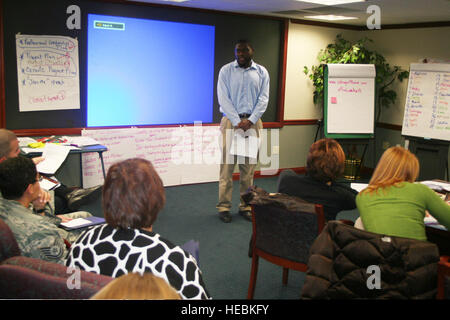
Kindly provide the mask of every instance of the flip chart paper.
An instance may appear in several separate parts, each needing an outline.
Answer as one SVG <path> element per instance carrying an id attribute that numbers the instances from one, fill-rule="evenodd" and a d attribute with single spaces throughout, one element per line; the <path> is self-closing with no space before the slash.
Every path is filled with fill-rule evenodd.
<path id="1" fill-rule="evenodd" d="M 349 133 L 372 134 L 374 131 L 374 114 L 375 92 L 375 69 L 373 65 L 357 64 L 359 65 L 343 64 L 328 64 L 328 79 L 327 124 L 327 133 Z"/>
<path id="2" fill-rule="evenodd" d="M 405 106 L 402 130 L 402 135 L 411 136 L 450 141 L 450 64 L 411 64 L 406 101 Z"/>
<path id="3" fill-rule="evenodd" d="M 16 34 L 17 67 L 19 102 L 19 108 L 20 112 L 71 109 L 80 109 L 79 73 L 78 44 L 77 39 L 63 36 L 39 35 L 26 35 Z"/>

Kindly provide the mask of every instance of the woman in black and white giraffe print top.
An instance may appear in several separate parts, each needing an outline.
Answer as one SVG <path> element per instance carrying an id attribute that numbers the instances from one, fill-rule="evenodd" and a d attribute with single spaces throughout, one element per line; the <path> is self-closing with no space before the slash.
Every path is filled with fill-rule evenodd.
<path id="1" fill-rule="evenodd" d="M 180 295 L 184 299 L 211 299 L 202 280 L 202 274 L 195 259 L 188 253 L 151 230 L 158 213 L 164 205 L 165 201 L 164 189 L 160 178 L 149 161 L 135 158 L 126 160 L 112 165 L 108 171 L 103 190 L 103 205 L 106 224 L 92 227 L 82 234 L 71 247 L 66 262 L 67 267 L 77 267 L 83 270 L 114 277 L 131 272 L 136 272 L 140 273 L 149 272 L 166 280 Z"/>

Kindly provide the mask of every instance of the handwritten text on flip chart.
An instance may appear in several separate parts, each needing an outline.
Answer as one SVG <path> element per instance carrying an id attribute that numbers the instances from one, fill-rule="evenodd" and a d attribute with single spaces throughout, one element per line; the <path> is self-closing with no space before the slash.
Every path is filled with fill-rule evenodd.
<path id="1" fill-rule="evenodd" d="M 80 109 L 79 81 L 78 40 L 69 37 L 57 36 L 20 35 L 19 33 L 16 37 L 17 67 L 19 99 L 19 111 L 26 111 L 58 110 L 65 109 Z"/>
<path id="2" fill-rule="evenodd" d="M 330 78 L 328 81 L 328 117 L 327 124 L 329 133 L 373 133 L 373 116 L 374 94 L 374 78 L 357 78 L 353 79 L 343 78 Z"/>
<path id="3" fill-rule="evenodd" d="M 403 124 L 402 134 L 437 139 L 450 140 L 450 72 L 415 71 L 411 70 L 408 87 Z"/>

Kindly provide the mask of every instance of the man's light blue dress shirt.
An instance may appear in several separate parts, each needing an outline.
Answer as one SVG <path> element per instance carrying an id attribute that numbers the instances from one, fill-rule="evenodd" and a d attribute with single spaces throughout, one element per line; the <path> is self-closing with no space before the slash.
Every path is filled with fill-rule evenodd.
<path id="1" fill-rule="evenodd" d="M 231 122 L 233 126 L 237 126 L 240 121 L 239 114 L 252 114 L 248 119 L 254 124 L 258 121 L 267 108 L 269 96 L 269 84 L 270 80 L 268 72 L 266 68 L 252 61 L 251 66 L 245 69 L 240 67 L 236 60 L 223 66 L 220 71 L 218 79 L 217 91 L 220 110 Z"/>

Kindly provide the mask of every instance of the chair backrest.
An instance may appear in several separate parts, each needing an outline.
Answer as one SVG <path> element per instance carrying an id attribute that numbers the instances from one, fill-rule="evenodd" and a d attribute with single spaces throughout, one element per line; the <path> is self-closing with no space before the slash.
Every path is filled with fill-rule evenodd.
<path id="1" fill-rule="evenodd" d="M 3 261 L 0 265 L 0 298 L 5 299 L 88 299 L 114 278 L 89 272 L 68 268 L 60 264 L 45 261 L 40 259 L 18 256 Z"/>
<path id="2" fill-rule="evenodd" d="M 440 259 L 438 266 L 438 288 L 437 299 L 450 299 L 450 257 L 448 256 L 441 256 Z"/>
<path id="3" fill-rule="evenodd" d="M 325 220 L 322 206 L 306 202 L 299 198 L 276 193 L 275 195 L 269 195 L 263 200 L 264 204 L 252 204 L 253 218 L 253 236 L 252 240 L 256 248 L 260 249 L 267 253 L 293 261 L 306 264 L 309 254 L 310 247 L 324 226 Z"/>
<path id="4" fill-rule="evenodd" d="M 0 262 L 14 256 L 20 256 L 21 252 L 18 245 L 13 233 L 7 224 L 0 218 Z"/>
<path id="5" fill-rule="evenodd" d="M 335 221 L 329 221 L 323 231 L 317 238 L 311 248 L 306 278 L 302 290 L 302 298 L 331 299 L 365 298 L 382 299 L 434 299 L 437 291 L 437 272 L 439 257 L 439 252 L 437 246 L 430 242 L 384 235 L 357 229 L 351 226 Z"/>

